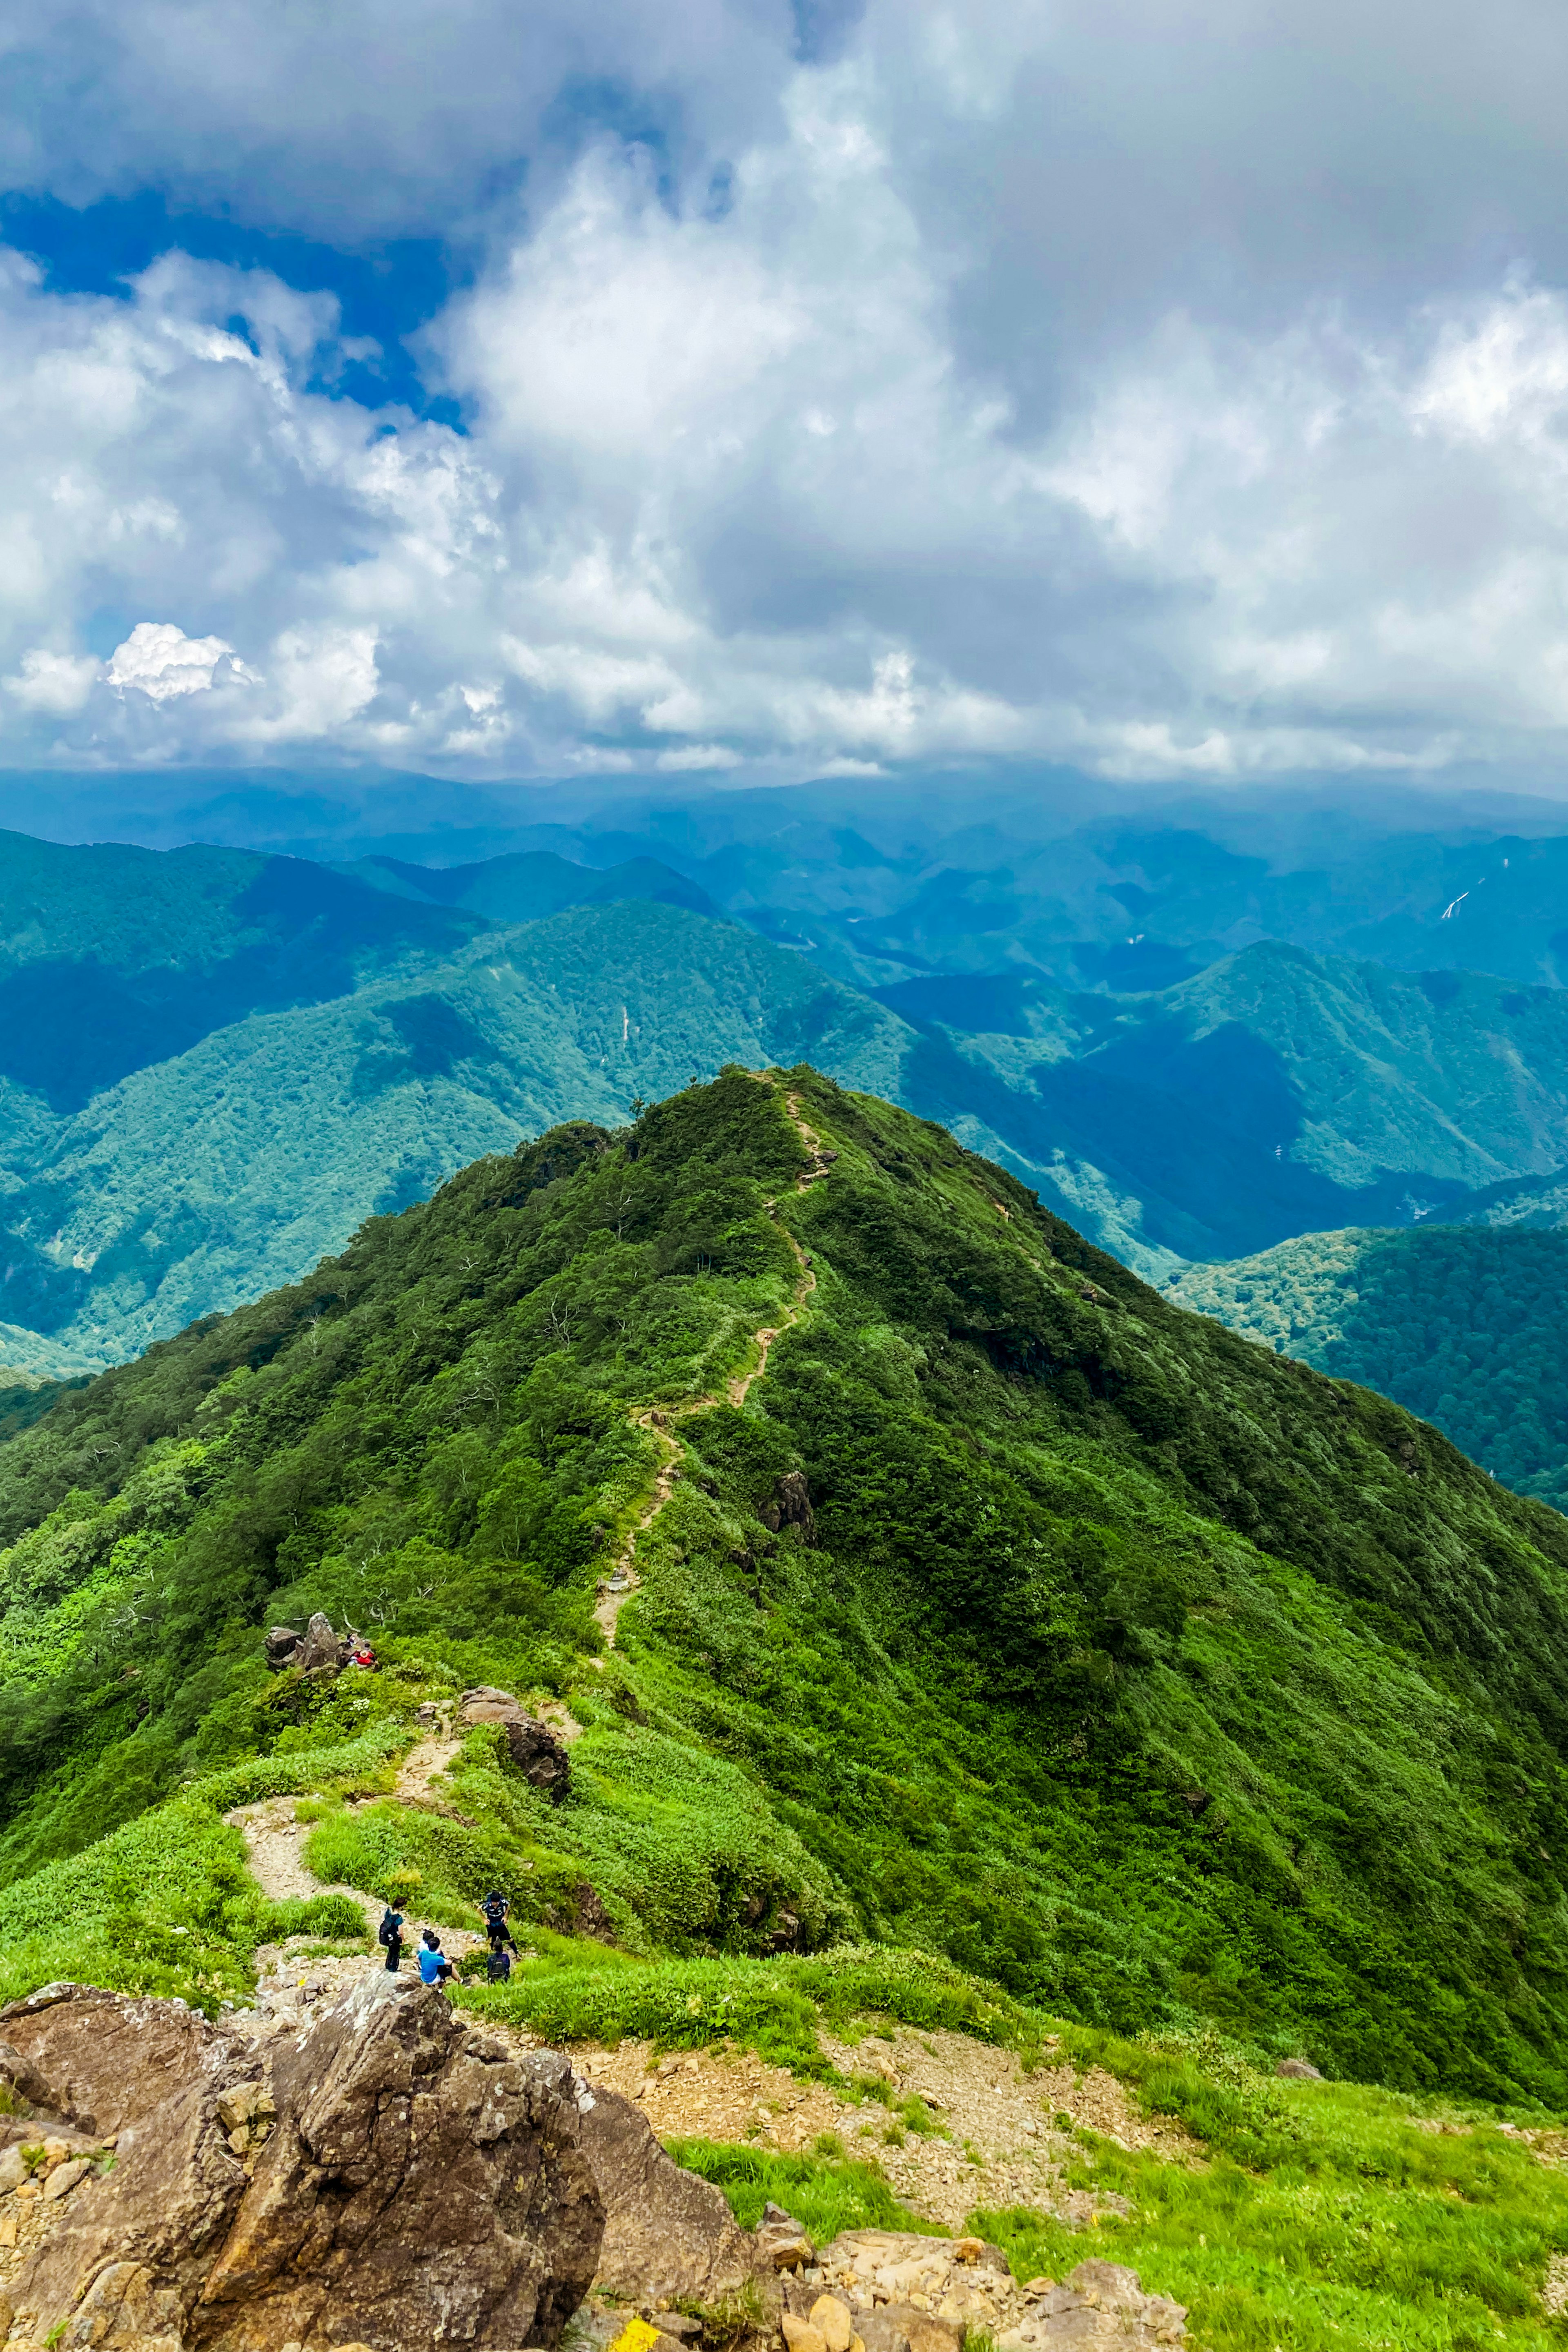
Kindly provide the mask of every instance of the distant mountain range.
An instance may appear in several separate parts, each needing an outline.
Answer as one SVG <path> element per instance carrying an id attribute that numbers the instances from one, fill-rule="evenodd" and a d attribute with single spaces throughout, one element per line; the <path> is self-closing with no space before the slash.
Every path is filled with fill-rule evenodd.
<path id="1" fill-rule="evenodd" d="M 997 898 L 991 970 L 890 971 L 885 961 L 780 944 L 779 894 L 903 888 L 926 845 L 885 850 L 750 793 L 738 815 L 700 810 L 667 857 L 626 830 L 570 844 L 629 853 L 592 865 L 539 847 L 437 868 L 378 851 L 330 865 L 238 849 L 74 846 L 0 835 L 0 1363 L 53 1378 L 96 1367 L 306 1271 L 368 1215 L 404 1207 L 472 1158 L 572 1116 L 615 1123 L 724 1064 L 802 1060 L 947 1125 L 1144 1276 L 1165 1280 L 1189 1263 L 1247 1257 L 1308 1231 L 1456 1220 L 1550 1226 L 1568 1213 L 1568 990 L 1443 969 L 1416 973 L 1269 939 L 1237 947 L 1156 988 L 1071 984 L 1027 958 L 1029 922 Z M 1162 853 L 1193 929 L 1242 853 L 1172 834 Z M 1068 929 L 1089 903 L 1086 835 L 1064 841 L 1058 877 Z M 767 866 L 776 899 L 736 911 Z M 943 897 L 929 874 L 897 919 Z M 973 878 L 948 899 L 974 913 Z M 1163 870 L 1148 840 L 1140 871 Z"/>

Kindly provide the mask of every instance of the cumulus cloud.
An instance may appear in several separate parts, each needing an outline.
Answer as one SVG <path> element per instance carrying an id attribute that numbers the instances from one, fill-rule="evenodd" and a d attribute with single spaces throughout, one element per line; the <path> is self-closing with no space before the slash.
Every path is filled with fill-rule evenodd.
<path id="1" fill-rule="evenodd" d="M 249 155 L 247 202 L 302 221 L 336 202 L 372 129 L 390 159 L 362 226 L 453 225 L 489 172 L 473 276 L 420 340 L 426 377 L 460 401 L 466 432 L 335 396 L 349 353 L 330 297 L 170 254 L 119 297 L 58 297 L 20 257 L 0 258 L 0 758 L 112 761 L 331 755 L 488 772 L 880 772 L 901 763 L 1051 756 L 1127 775 L 1416 766 L 1568 750 L 1568 252 L 1559 251 L 1565 165 L 1539 90 L 1568 33 L 1517 0 L 1481 35 L 1456 8 L 1446 56 L 1430 22 L 1233 0 L 1222 21 L 1163 0 L 1053 10 L 875 0 L 829 55 L 803 58 L 783 20 L 712 1 L 676 34 L 666 11 L 541 12 L 525 59 L 501 58 L 499 15 L 470 0 L 437 42 L 423 0 L 382 21 L 389 70 L 327 141 L 360 16 L 337 0 L 301 72 L 303 23 L 224 0 L 171 60 L 156 121 L 124 28 L 151 24 L 132 0 L 100 45 L 82 120 L 118 110 L 97 147 L 51 111 L 54 30 L 16 30 L 43 91 L 12 168 L 79 192 L 150 169 L 216 187 Z M 539 126 L 525 200 L 492 193 L 520 121 Z M 611 61 L 639 103 L 611 129 L 580 95 Z M 299 121 L 283 109 L 283 76 L 300 77 Z"/>
<path id="2" fill-rule="evenodd" d="M 138 623 L 127 639 L 114 649 L 104 674 L 108 684 L 120 692 L 133 688 L 156 703 L 200 691 L 211 691 L 217 665 L 226 661 L 232 675 L 250 684 L 254 676 L 234 658 L 234 648 L 216 635 L 193 640 L 173 623 Z"/>

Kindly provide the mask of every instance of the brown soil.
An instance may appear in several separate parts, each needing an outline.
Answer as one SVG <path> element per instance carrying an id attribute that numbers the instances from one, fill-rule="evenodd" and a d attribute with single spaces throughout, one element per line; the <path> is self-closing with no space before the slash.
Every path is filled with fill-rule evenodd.
<path id="1" fill-rule="evenodd" d="M 1101 2070 L 1047 2063 L 1026 2077 L 1016 2057 L 950 2031 L 914 2032 L 899 2026 L 850 2045 L 824 2035 L 824 2049 L 839 2070 L 884 2081 L 891 2104 L 802 2082 L 744 2050 L 719 2049 L 670 2056 L 655 2067 L 648 2042 L 626 2041 L 615 2050 L 584 2046 L 571 2053 L 579 2072 L 639 2102 L 659 2138 L 703 2137 L 794 2153 L 810 2150 L 821 2135 L 833 2134 L 847 2153 L 878 2161 L 898 2196 L 916 2213 L 954 2231 L 973 2209 L 1024 2203 L 1052 2211 L 1075 2227 L 1091 2225 L 1096 2213 L 1124 2210 L 1121 2200 L 1064 2189 L 1063 2173 L 1076 2148 L 1068 2128 L 1055 2129 L 1056 2116 L 1176 2162 L 1201 2162 L 1201 2149 L 1181 2128 L 1143 2117 L 1118 2080 Z M 913 2094 L 924 2101 L 935 2129 L 925 2135 L 910 2131 L 896 2109 Z"/>

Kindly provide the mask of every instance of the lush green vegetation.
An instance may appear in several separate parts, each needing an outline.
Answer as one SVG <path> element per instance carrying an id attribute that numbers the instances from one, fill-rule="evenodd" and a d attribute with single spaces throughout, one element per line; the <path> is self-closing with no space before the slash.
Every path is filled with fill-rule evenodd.
<path id="1" fill-rule="evenodd" d="M 1399 2352 L 1477 2352 L 1500 2341 L 1541 2350 L 1562 2340 L 1537 2299 L 1550 2260 L 1568 2247 L 1568 2183 L 1551 2139 L 1547 2161 L 1479 2110 L 1420 2111 L 1389 2093 L 1342 2084 L 1279 2084 L 1260 2075 L 1214 2037 L 1188 2051 L 1074 2036 L 1076 2056 L 1094 2056 L 1139 2087 L 1151 2110 L 1175 2115 L 1205 2137 L 1205 2162 L 1191 2167 L 1126 2150 L 1085 2130 L 1071 2184 L 1128 2201 L 1130 2216 L 1100 2210 L 1095 2252 L 1139 2269 L 1142 2281 L 1189 2305 L 1191 2333 L 1213 2352 L 1331 2351 L 1344 2346 L 1399 2347 Z M 977 2213 L 974 2225 L 1006 2249 L 1016 2275 L 1060 2274 L 1083 2256 L 1083 2238 L 1034 2210 Z"/>
<path id="2" fill-rule="evenodd" d="M 14 1179 L 3 1212 L 12 1245 L 5 1302 L 16 1328 L 0 1333 L 0 1360 L 51 1374 L 113 1362 L 203 1316 L 296 1278 L 370 1217 L 422 1199 L 468 1162 L 573 1116 L 619 1123 L 635 1096 L 662 1097 L 735 1056 L 753 1063 L 820 1055 L 847 1081 L 898 1093 L 900 1055 L 916 1041 L 896 1017 L 757 938 L 674 907 L 648 902 L 587 908 L 488 938 L 459 957 L 423 958 L 327 1001 L 250 1015 L 132 1075 L 72 1119 L 38 1118 L 0 1152 Z M 365 892 L 373 906 L 397 908 L 399 899 Z"/>
<path id="3" fill-rule="evenodd" d="M 0 1452 L 0 1768 L 8 1904 L 38 1871 L 203 1779 L 322 1790 L 321 1864 L 367 1886 L 411 1867 L 435 1916 L 449 1916 L 500 1874 L 524 1917 L 561 1930 L 602 1920 L 630 1956 L 705 1958 L 858 1940 L 931 1949 L 1025 2002 L 1126 2030 L 1205 2018 L 1351 2074 L 1488 2095 L 1562 2097 L 1565 1525 L 1501 1489 L 1399 1412 L 1170 1307 L 936 1130 L 796 1072 L 805 1113 L 840 1157 L 809 1193 L 788 1189 L 804 1150 L 775 1087 L 736 1074 L 667 1102 L 618 1138 L 582 1126 L 464 1171 L 427 1205 L 374 1223 L 314 1278 L 103 1376 Z M 373 1769 L 420 1696 L 478 1680 L 564 1696 L 583 1725 L 571 1802 L 550 1810 L 476 1733 L 452 1782 L 464 1823 L 395 1804 L 334 1810 L 331 1782 Z M 646 1542 L 615 1655 L 594 1663 L 593 1581 L 650 1480 L 653 1444 L 627 1410 L 711 1396 L 794 1286 L 787 1223 L 812 1251 L 818 1289 L 746 1402 L 685 1420 L 686 1473 Z M 320 1605 L 374 1633 L 388 1671 L 319 1691 L 262 1665 L 258 1628 Z M 761 1516 L 792 1468 L 808 1475 L 815 1538 Z"/>
<path id="4" fill-rule="evenodd" d="M 1215 2348 L 1545 2346 L 1536 2292 L 1568 2240 L 1568 2188 L 1474 2100 L 1567 2105 L 1562 1885 L 1568 1523 L 1496 1484 L 1398 1409 L 1171 1307 L 937 1130 L 799 1069 L 786 1082 L 836 1160 L 806 1193 L 784 1086 L 731 1072 L 611 1133 L 581 1124 L 462 1171 L 429 1203 L 374 1223 L 312 1277 L 65 1395 L 0 1454 L 0 1998 L 61 1975 L 179 1993 L 209 2010 L 242 1995 L 259 1941 L 362 1933 L 352 1904 L 268 1905 L 247 1874 L 234 1805 L 293 1794 L 317 1874 L 372 1891 L 414 1885 L 419 1915 L 456 1922 L 498 1880 L 511 1895 L 527 1956 L 505 1988 L 470 1984 L 462 1999 L 552 2038 L 747 2043 L 803 2075 L 834 2076 L 821 2037 L 868 2015 L 963 2030 L 1032 2057 L 1050 2031 L 1207 2143 L 1194 2169 L 1081 2137 L 1076 2182 L 1131 2205 L 1087 2241 L 1031 2210 L 978 2217 L 1026 2277 L 1102 2251 L 1193 2306 L 1194 2339 Z M 493 1729 L 468 1734 L 436 1811 L 397 1801 L 394 1769 L 420 1704 L 480 1680 L 563 1701 L 581 1724 L 568 1801 L 552 1807 L 519 1777 Z M 721 2184 L 744 2221 L 773 2195 L 817 2231 L 905 2219 L 869 2162 L 686 2143 L 679 2157 Z M 655 1445 L 631 1414 L 651 1403 L 678 1417 L 683 1475 L 637 1555 L 642 1580 L 606 1654 L 590 1613 L 595 1579 L 647 1493 Z M 320 1684 L 264 1668 L 260 1630 L 321 1606 L 374 1633 L 383 1671 Z M 795 1289 L 789 1231 L 810 1255 L 817 1287 L 741 1408 L 709 1404 Z M 1267 2069 L 1287 2049 L 1380 2088 L 1274 2083 Z M 782 1475 L 805 1473 L 815 1524 L 769 1528 Z"/>
<path id="5" fill-rule="evenodd" d="M 786 2208 L 820 2246 L 850 2229 L 920 2230 L 930 2225 L 900 2203 L 877 2168 L 868 2162 L 840 2155 L 795 2156 L 700 2139 L 679 2139 L 668 2144 L 678 2162 L 721 2186 L 742 2227 L 756 2228 L 770 2200 Z"/>
<path id="6" fill-rule="evenodd" d="M 799 1059 L 942 1121 L 1151 1279 L 1319 1227 L 1408 1223 L 1419 1208 L 1491 1214 L 1497 1195 L 1568 1160 L 1568 992 L 1460 972 L 1409 973 L 1255 936 L 1265 909 L 1288 939 L 1322 931 L 1321 909 L 1268 887 L 1258 862 L 1178 839 L 1079 842 L 1022 872 L 917 875 L 851 834 L 699 862 L 705 882 L 646 856 L 597 871 L 542 851 L 439 869 L 378 856 L 341 870 L 239 851 L 74 848 L 0 836 L 0 1158 L 7 1269 L 0 1362 L 56 1377 L 100 1367 L 301 1273 L 363 1221 L 424 1197 L 468 1161 L 569 1117 L 618 1123 L 633 1098 L 660 1097 L 724 1063 Z M 1039 897 L 1048 879 L 1089 929 L 1067 936 Z M 1104 930 L 1160 907 L 1173 928 L 1118 940 Z M 1531 864 L 1520 853 L 1491 877 L 1514 892 Z M 1222 954 L 1244 901 L 1251 946 Z M 769 893 L 803 894 L 801 929 Z M 867 902 L 846 910 L 846 856 Z M 810 949 L 826 969 L 756 933 Z M 752 928 L 706 919 L 716 905 Z"/>
<path id="7" fill-rule="evenodd" d="M 1251 1259 L 1193 1268 L 1171 1287 L 1180 1302 L 1334 1377 L 1373 1387 L 1434 1424 L 1495 1477 L 1562 1510 L 1568 1508 L 1568 1232 L 1426 1225 L 1408 1231 L 1356 1230 L 1304 1236 Z"/>

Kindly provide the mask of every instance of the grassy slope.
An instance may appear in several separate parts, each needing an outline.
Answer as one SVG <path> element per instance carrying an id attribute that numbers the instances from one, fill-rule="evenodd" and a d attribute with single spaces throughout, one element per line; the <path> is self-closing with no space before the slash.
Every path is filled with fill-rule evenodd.
<path id="1" fill-rule="evenodd" d="M 1568 1497 L 1568 1232 L 1424 1225 L 1409 1231 L 1358 1230 L 1308 1235 L 1247 1260 L 1191 1268 L 1171 1290 L 1180 1303 L 1332 1375 L 1376 1388 L 1432 1423 L 1499 1479 L 1562 1510 Z"/>
<path id="2" fill-rule="evenodd" d="M 468 1996 L 556 2038 L 639 2032 L 677 2047 L 732 2036 L 810 2075 L 826 2072 L 817 2027 L 871 2012 L 1035 2050 L 1055 2008 L 1148 2030 L 1137 2042 L 1069 2027 L 1068 2052 L 1112 2069 L 1208 2144 L 1202 2169 L 1161 2165 L 1082 2134 L 1075 2180 L 1132 2203 L 1087 2240 L 1029 2210 L 974 2217 L 1026 2277 L 1103 2252 L 1192 2305 L 1192 2340 L 1214 2352 L 1395 2346 L 1406 2352 L 1547 2351 L 1535 2291 L 1568 2240 L 1568 2184 L 1474 2108 L 1436 2136 L 1432 2085 L 1563 2095 L 1557 1883 L 1531 1843 L 1559 1842 L 1562 1530 L 1376 1398 L 1324 1382 L 1167 1307 L 929 1128 L 797 1073 L 810 1121 L 842 1157 L 808 1199 L 783 1190 L 801 1153 L 774 1095 L 739 1076 L 677 1098 L 616 1144 L 584 1128 L 464 1171 L 431 1205 L 373 1225 L 318 1276 L 97 1381 L 0 1453 L 5 1885 L 0 1888 L 0 1994 L 64 1973 L 216 2002 L 239 1994 L 262 1937 L 346 1931 L 331 1897 L 294 1913 L 259 1900 L 222 1811 L 258 1794 L 308 1791 L 314 1863 L 363 1885 L 416 1867 L 424 1913 L 455 1920 L 499 1876 L 538 1951 L 509 1988 Z M 473 1733 L 452 1777 L 461 1821 L 342 1797 L 383 1791 L 421 1697 L 488 1677 L 564 1694 L 584 1724 L 569 1804 L 552 1812 L 507 1769 L 493 1732 Z M 794 1285 L 768 1195 L 811 1249 L 820 1289 L 746 1404 L 687 1418 L 688 1473 L 647 1547 L 616 1655 L 594 1665 L 589 1586 L 652 1467 L 626 1403 L 705 1394 Z M 777 2194 L 818 2231 L 903 2218 L 866 2162 L 694 2144 L 679 2154 L 722 2183 L 744 2220 Z M 376 1624 L 385 1670 L 321 1695 L 258 1666 L 256 1628 L 320 1602 Z M 1254 2041 L 1419 2090 L 1272 2084 L 1205 2016 Z M 796 1463 L 810 1475 L 818 1540 L 771 1539 L 754 1507 Z M 828 1952 L 751 1958 L 787 1907 Z M 593 1880 L 621 1948 L 566 1937 Z M 979 1964 L 990 1982 L 907 1948 L 911 1937 Z"/>
<path id="3" fill-rule="evenodd" d="M 586 1664 L 593 1578 L 650 1475 L 651 1449 L 626 1406 L 705 1394 L 789 1288 L 795 1264 L 763 1204 L 801 1153 L 774 1093 L 741 1076 L 675 1098 L 612 1146 L 585 1130 L 464 1171 L 429 1206 L 374 1225 L 316 1277 L 104 1378 L 0 1453 L 4 1787 L 5 1872 L 24 1877 L 195 1774 L 361 1733 L 436 1677 L 565 1691 L 584 1722 L 574 1804 L 550 1816 L 479 1748 L 467 1765 L 473 1832 L 388 1806 L 322 1821 L 332 1867 L 369 1885 L 405 1862 L 448 1904 L 504 1870 L 524 1906 L 570 1926 L 590 1882 L 634 1951 L 757 1950 L 788 1912 L 816 1942 L 850 1933 L 942 1950 L 1023 1999 L 1124 2028 L 1205 2016 L 1372 2078 L 1561 2097 L 1568 1993 L 1561 1969 L 1565 1527 L 1503 1491 L 1383 1400 L 1320 1380 L 1163 1302 L 932 1129 L 803 1074 L 807 1116 L 841 1154 L 827 1182 L 780 1208 L 816 1258 L 817 1297 L 741 1412 L 717 1409 L 686 1424 L 690 1469 L 644 1550 L 645 1590 L 623 1612 L 621 1649 L 601 1675 Z M 374 1624 L 403 1671 L 330 1702 L 264 1676 L 255 1629 L 317 1604 Z M 758 1516 L 782 1470 L 800 1465 L 816 1497 L 817 1542 L 770 1537 Z"/>

